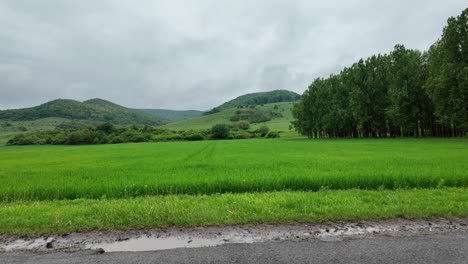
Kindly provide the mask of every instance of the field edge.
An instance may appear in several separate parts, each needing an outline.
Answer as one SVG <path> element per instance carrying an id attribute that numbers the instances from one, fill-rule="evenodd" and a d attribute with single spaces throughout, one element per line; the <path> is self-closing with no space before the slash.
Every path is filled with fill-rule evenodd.
<path id="1" fill-rule="evenodd" d="M 63 234 L 71 232 L 102 231 L 157 228 L 210 226 L 217 225 L 305 223 L 330 221 L 379 220 L 395 218 L 454 217 L 468 217 L 468 193 L 466 188 L 440 188 L 434 189 L 389 190 L 374 191 L 370 190 L 324 190 L 317 192 L 295 192 L 285 191 L 277 192 L 230 194 L 196 195 L 173 195 L 140 197 L 124 199 L 88 199 L 41 201 L 20 201 L 0 203 L 0 235 L 26 235 Z"/>

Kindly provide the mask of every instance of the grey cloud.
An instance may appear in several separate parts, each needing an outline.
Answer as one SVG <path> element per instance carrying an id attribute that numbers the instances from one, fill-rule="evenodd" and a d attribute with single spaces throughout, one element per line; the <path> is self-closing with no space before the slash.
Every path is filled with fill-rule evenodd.
<path id="1" fill-rule="evenodd" d="M 439 37 L 448 17 L 458 15 L 467 4 L 463 0 L 443 1 L 373 1 L 369 0 L 333 1 L 283 1 L 279 0 L 235 1 L 202 0 L 198 1 L 104 0 L 99 1 L 49 0 L 34 1 L 26 0 L 2 0 L 0 4 L 0 109 L 32 106 L 57 98 L 84 100 L 96 97 L 104 98 L 129 107 L 145 107 L 179 109 L 208 109 L 234 97 L 246 93 L 276 89 L 287 89 L 302 93 L 313 79 L 335 73 L 359 59 L 378 53 L 388 53 L 397 42 L 412 48 L 426 49 Z"/>

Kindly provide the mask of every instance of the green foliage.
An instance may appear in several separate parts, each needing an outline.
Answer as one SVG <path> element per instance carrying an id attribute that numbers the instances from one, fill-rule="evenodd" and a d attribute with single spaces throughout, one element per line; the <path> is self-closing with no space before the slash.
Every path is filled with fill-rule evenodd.
<path id="1" fill-rule="evenodd" d="M 166 119 L 172 122 L 175 122 L 189 119 L 201 116 L 203 113 L 203 111 L 193 110 L 177 110 L 157 109 L 139 109 L 141 110 L 148 113 L 152 114 L 158 117 Z"/>
<path id="2" fill-rule="evenodd" d="M 264 136 L 267 138 L 279 138 L 280 136 L 280 132 L 278 131 L 270 131 Z"/>
<path id="3" fill-rule="evenodd" d="M 103 132 L 108 134 L 114 131 L 114 126 L 110 123 L 106 122 L 106 123 L 101 124 L 96 127 L 96 130 L 100 131 L 104 131 Z"/>
<path id="4" fill-rule="evenodd" d="M 223 110 L 219 107 L 216 107 L 208 111 L 203 113 L 203 115 L 209 115 L 220 112 L 221 111 Z"/>
<path id="5" fill-rule="evenodd" d="M 263 106 L 257 106 L 257 109 L 267 112 L 272 113 L 271 120 L 260 123 L 251 123 L 249 130 L 253 131 L 263 125 L 267 125 L 274 130 L 282 131 L 281 137 L 294 138 L 303 138 L 295 131 L 289 131 L 288 128 L 292 119 L 292 115 L 291 111 L 293 104 L 292 102 L 284 102 L 282 103 L 266 104 Z M 172 130 L 204 129 L 209 129 L 214 125 L 223 123 L 227 124 L 231 123 L 230 118 L 235 115 L 235 112 L 240 109 L 248 109 L 246 108 L 228 108 L 214 114 L 206 115 L 187 120 L 168 124 L 163 126 L 164 128 L 168 128 Z M 278 109 L 273 109 L 276 104 Z"/>
<path id="6" fill-rule="evenodd" d="M 201 129 L 195 130 L 191 129 L 187 130 L 175 131 L 164 128 L 157 128 L 146 125 L 142 127 L 135 126 L 125 127 L 116 127 L 110 123 L 102 123 L 95 127 L 88 126 L 86 129 L 72 129 L 38 130 L 23 134 L 17 134 L 8 141 L 6 145 L 44 145 L 48 144 L 57 145 L 79 145 L 102 144 L 116 143 L 137 142 L 179 141 L 192 141 L 214 139 L 243 139 L 255 137 L 255 134 L 244 130 L 249 123 L 240 122 L 233 127 L 225 124 L 216 125 L 211 129 Z"/>
<path id="7" fill-rule="evenodd" d="M 34 120 L 51 117 L 58 117 L 70 119 L 89 120 L 108 122 L 115 124 L 125 125 L 132 124 L 137 124 L 160 125 L 165 123 L 165 121 L 148 113 L 139 110 L 131 109 L 122 106 L 100 99 L 94 99 L 82 102 L 71 100 L 58 99 L 35 107 L 22 109 L 0 111 L 0 119 L 13 120 L 11 121 L 30 120 Z"/>
<path id="8" fill-rule="evenodd" d="M 250 127 L 250 122 L 247 120 L 241 120 L 233 123 L 233 127 L 237 129 L 248 130 Z"/>
<path id="9" fill-rule="evenodd" d="M 437 123 L 440 127 L 438 129 L 438 133 L 442 135 L 455 135 L 460 136 L 468 131 L 468 113 L 467 115 L 468 104 L 468 7 L 456 18 L 452 17 L 448 19 L 447 25 L 444 29 L 441 39 L 431 46 L 427 55 L 427 80 L 425 85 L 427 93 L 432 100 Z"/>
<path id="10" fill-rule="evenodd" d="M 467 79 L 468 74 L 466 44 L 468 25 L 467 20 L 468 8 L 457 18 L 450 18 L 441 40 L 432 46 L 428 53 L 407 49 L 402 45 L 396 45 L 393 51 L 388 55 L 373 56 L 365 60 L 361 60 L 350 67 L 342 70 L 340 74 L 331 76 L 326 79 L 316 79 L 303 94 L 300 101 L 294 105 L 292 113 L 294 117 L 292 124 L 297 132 L 310 138 L 365 137 L 426 136 L 463 136 L 468 129 Z"/>
<path id="11" fill-rule="evenodd" d="M 258 123 L 265 122 L 271 120 L 271 112 L 269 112 L 258 109 L 248 108 L 250 109 L 240 109 L 236 111 L 234 115 L 230 118 L 231 121 L 235 121 L 246 120 L 250 123 Z"/>
<path id="12" fill-rule="evenodd" d="M 253 106 L 280 102 L 294 102 L 300 100 L 300 95 L 294 92 L 289 91 L 285 90 L 273 90 L 275 91 L 255 93 L 243 95 L 238 97 L 219 106 L 218 108 L 224 109 L 228 108 L 239 107 Z"/>
<path id="13" fill-rule="evenodd" d="M 231 130 L 229 135 L 228 138 L 231 139 L 247 139 L 252 137 L 252 134 L 244 130 Z"/>
<path id="14" fill-rule="evenodd" d="M 261 137 L 263 137 L 267 135 L 269 131 L 269 127 L 264 125 L 264 126 L 259 127 L 258 129 L 254 131 L 254 133 L 258 133 Z"/>
<path id="15" fill-rule="evenodd" d="M 230 132 L 229 126 L 225 124 L 216 124 L 218 125 L 214 125 L 211 130 L 212 136 L 215 139 L 227 139 L 229 135 L 229 130 Z"/>
<path id="16" fill-rule="evenodd" d="M 11 127 L 12 125 L 12 123 L 7 121 L 5 122 L 4 122 L 0 125 L 3 127 Z"/>

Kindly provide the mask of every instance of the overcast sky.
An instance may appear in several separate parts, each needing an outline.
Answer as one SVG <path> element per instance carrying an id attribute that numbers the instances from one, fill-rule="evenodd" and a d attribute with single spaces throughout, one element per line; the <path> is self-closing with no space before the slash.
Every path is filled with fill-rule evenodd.
<path id="1" fill-rule="evenodd" d="M 344 67 L 373 54 L 389 52 L 399 42 L 407 47 L 424 50 L 439 38 L 448 17 L 459 15 L 466 6 L 466 0 L 379 0 L 331 0 L 321 1 L 267 0 L 263 1 L 241 0 L 218 0 L 166 1 L 146 0 L 0 0 L 0 109 L 34 106 L 58 98 L 82 100 L 99 97 L 128 107 L 139 108 L 196 109 L 206 110 L 242 94 L 277 89 L 285 89 L 302 93 L 315 77 L 325 77 L 332 73 L 337 73 Z"/>

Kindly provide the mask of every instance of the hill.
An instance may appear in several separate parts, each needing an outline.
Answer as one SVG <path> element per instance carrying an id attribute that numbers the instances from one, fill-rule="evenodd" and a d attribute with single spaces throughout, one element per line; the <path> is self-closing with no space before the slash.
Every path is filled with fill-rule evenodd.
<path id="1" fill-rule="evenodd" d="M 157 109 L 138 109 L 150 114 L 166 119 L 172 122 L 175 122 L 184 120 L 189 119 L 203 115 L 203 111 L 193 110 L 179 110 Z"/>
<path id="2" fill-rule="evenodd" d="M 274 90 L 274 91 L 254 93 L 242 95 L 219 106 L 216 108 L 224 109 L 228 108 L 246 106 L 268 104 L 272 103 L 289 102 L 294 102 L 300 100 L 300 95 L 294 92 L 285 90 Z"/>
<path id="3" fill-rule="evenodd" d="M 27 121 L 53 117 L 60 118 L 109 122 L 119 125 L 139 124 L 154 125 L 160 125 L 168 122 L 163 119 L 139 110 L 127 108 L 102 99 L 93 99 L 83 102 L 65 99 L 57 99 L 35 107 L 21 109 L 7 110 L 0 111 L 0 120 L 23 121 Z"/>
<path id="4" fill-rule="evenodd" d="M 272 130 L 282 131 L 281 137 L 299 137 L 299 135 L 294 131 L 289 130 L 289 126 L 292 119 L 292 115 L 291 111 L 293 104 L 292 102 L 283 102 L 281 103 L 274 103 L 256 106 L 255 109 L 256 109 L 273 113 L 271 120 L 250 125 L 250 129 L 254 130 L 261 126 L 266 125 Z M 190 119 L 167 124 L 162 127 L 164 127 L 176 130 L 197 129 L 210 128 L 214 125 L 223 123 L 228 124 L 232 123 L 231 119 L 239 109 L 235 107 L 233 108 L 223 109 L 216 113 L 205 115 Z"/>

